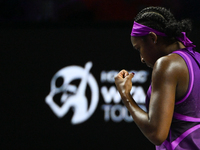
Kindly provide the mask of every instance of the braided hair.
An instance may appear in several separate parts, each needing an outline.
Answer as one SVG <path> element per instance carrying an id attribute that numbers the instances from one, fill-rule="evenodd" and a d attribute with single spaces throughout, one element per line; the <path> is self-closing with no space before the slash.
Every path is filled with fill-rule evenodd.
<path id="1" fill-rule="evenodd" d="M 192 24 L 190 20 L 189 19 L 185 19 L 179 22 L 175 19 L 174 15 L 168 10 L 166 8 L 160 7 L 155 7 L 151 6 L 153 7 L 148 7 L 141 10 L 135 18 L 135 21 L 139 23 L 149 27 L 157 30 L 164 33 L 170 38 L 180 37 L 181 36 L 181 32 L 184 32 L 189 33 L 192 29 Z"/>

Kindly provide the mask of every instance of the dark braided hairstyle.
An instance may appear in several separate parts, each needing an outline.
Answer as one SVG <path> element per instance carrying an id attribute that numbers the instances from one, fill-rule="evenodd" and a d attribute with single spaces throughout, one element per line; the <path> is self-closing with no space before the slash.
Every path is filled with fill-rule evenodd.
<path id="1" fill-rule="evenodd" d="M 165 8 L 161 7 L 155 7 L 151 6 L 153 7 L 148 7 L 141 10 L 135 18 L 135 21 L 139 23 L 147 26 L 157 30 L 164 33 L 170 38 L 180 37 L 181 36 L 181 32 L 185 32 L 188 34 L 192 29 L 192 24 L 190 20 L 189 19 L 185 19 L 179 22 L 178 22 L 170 11 Z"/>

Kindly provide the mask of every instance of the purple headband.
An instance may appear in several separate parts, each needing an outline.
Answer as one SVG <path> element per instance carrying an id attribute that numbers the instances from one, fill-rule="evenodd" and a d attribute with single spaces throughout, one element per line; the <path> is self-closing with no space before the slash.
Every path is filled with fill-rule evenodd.
<path id="1" fill-rule="evenodd" d="M 146 26 L 138 23 L 134 21 L 133 27 L 132 29 L 131 36 L 144 36 L 149 34 L 149 32 L 153 32 L 158 35 L 163 36 L 168 36 L 164 33 L 160 32 L 156 30 Z M 181 37 L 177 37 L 176 39 L 184 44 L 185 47 L 196 47 L 196 45 L 191 44 L 194 42 L 192 42 L 186 37 L 186 33 L 184 32 L 183 31 Z"/>

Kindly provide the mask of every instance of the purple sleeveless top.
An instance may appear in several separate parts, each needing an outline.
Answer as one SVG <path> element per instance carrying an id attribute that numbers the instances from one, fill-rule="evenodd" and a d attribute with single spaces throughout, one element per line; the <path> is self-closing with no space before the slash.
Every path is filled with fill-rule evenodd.
<path id="1" fill-rule="evenodd" d="M 156 146 L 156 150 L 200 150 L 200 54 L 195 51 L 194 52 L 190 46 L 189 48 L 185 49 L 178 50 L 173 52 L 181 56 L 185 61 L 187 65 L 189 72 L 189 84 L 188 89 L 184 97 L 176 102 L 172 122 L 168 136 L 168 137 L 160 146 Z M 148 110 L 151 93 L 151 84 L 148 90 L 146 98 L 146 102 L 147 112 Z"/>

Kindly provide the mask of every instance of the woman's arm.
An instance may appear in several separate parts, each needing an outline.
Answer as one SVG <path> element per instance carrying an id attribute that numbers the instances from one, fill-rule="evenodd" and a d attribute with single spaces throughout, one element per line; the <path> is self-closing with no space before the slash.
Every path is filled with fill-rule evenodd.
<path id="1" fill-rule="evenodd" d="M 149 112 L 147 113 L 140 108 L 133 99 L 130 93 L 131 87 L 132 89 L 132 84 L 131 80 L 134 75 L 127 72 L 128 71 L 122 70 L 115 78 L 115 83 L 125 105 L 129 111 L 133 118 L 135 122 L 142 132 L 150 141 L 156 145 L 160 145 L 167 138 L 171 124 L 172 120 L 175 102 L 176 91 L 176 87 L 178 82 L 178 77 L 180 73 L 181 68 L 177 61 L 171 61 L 171 57 L 167 56 L 161 58 L 155 63 L 152 74 L 152 90 L 149 108 Z"/>

